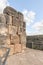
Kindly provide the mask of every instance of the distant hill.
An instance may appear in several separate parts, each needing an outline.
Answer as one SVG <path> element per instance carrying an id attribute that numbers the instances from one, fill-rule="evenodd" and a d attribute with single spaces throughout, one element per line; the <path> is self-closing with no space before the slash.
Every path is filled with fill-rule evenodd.
<path id="1" fill-rule="evenodd" d="M 30 48 L 42 49 L 43 49 L 43 35 L 36 35 L 32 36 L 27 36 L 27 41 L 26 46 Z"/>

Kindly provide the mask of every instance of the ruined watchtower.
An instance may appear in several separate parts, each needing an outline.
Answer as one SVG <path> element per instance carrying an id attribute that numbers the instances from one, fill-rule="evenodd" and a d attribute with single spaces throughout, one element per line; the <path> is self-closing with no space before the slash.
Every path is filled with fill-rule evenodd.
<path id="1" fill-rule="evenodd" d="M 26 46 L 26 23 L 24 22 L 24 18 L 22 13 L 17 11 L 11 7 L 8 6 L 4 9 L 3 14 L 0 14 L 0 45 L 5 45 L 10 48 L 11 48 L 10 54 L 17 53 L 18 52 L 22 52 L 22 49 L 23 51 Z"/>

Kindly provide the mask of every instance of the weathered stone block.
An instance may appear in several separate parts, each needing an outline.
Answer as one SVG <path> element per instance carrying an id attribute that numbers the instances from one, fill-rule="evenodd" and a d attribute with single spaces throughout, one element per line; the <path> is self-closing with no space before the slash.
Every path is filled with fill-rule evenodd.
<path id="1" fill-rule="evenodd" d="M 23 22 L 23 33 L 27 32 L 26 31 L 26 24 L 27 23 Z"/>
<path id="2" fill-rule="evenodd" d="M 8 26 L 4 24 L 0 23 L 0 34 L 3 35 L 7 35 L 8 33 Z"/>
<path id="3" fill-rule="evenodd" d="M 0 45 L 3 45 L 10 44 L 6 41 L 8 40 L 9 42 L 9 36 L 1 35 L 0 36 Z"/>
<path id="4" fill-rule="evenodd" d="M 22 13 L 20 12 L 18 12 L 19 21 L 22 21 L 23 23 L 23 18 L 24 18 Z"/>
<path id="5" fill-rule="evenodd" d="M 17 11 L 11 7 L 9 6 L 8 6 L 4 9 L 3 13 L 9 15 L 13 16 L 17 16 Z"/>
<path id="6" fill-rule="evenodd" d="M 19 19 L 18 18 L 13 16 L 12 19 L 12 25 L 15 26 L 19 26 Z"/>
<path id="7" fill-rule="evenodd" d="M 4 15 L 6 14 L 0 14 L 0 23 L 6 24 L 6 19 Z"/>
<path id="8" fill-rule="evenodd" d="M 14 37 L 16 35 L 17 31 L 17 27 L 15 26 L 10 26 L 9 24 L 9 34 L 13 35 Z"/>
<path id="9" fill-rule="evenodd" d="M 8 36 L 5 41 L 5 46 L 7 44 L 8 45 L 9 44 L 10 46 L 11 42 L 10 37 Z"/>
<path id="10" fill-rule="evenodd" d="M 19 26 L 18 29 L 18 35 L 21 35 L 23 30 L 21 26 Z"/>
<path id="11" fill-rule="evenodd" d="M 26 35 L 23 35 L 22 33 L 21 38 L 21 44 L 24 44 L 26 47 Z"/>
<path id="12" fill-rule="evenodd" d="M 18 44 L 19 44 L 19 36 L 17 35 L 15 36 L 11 36 L 11 43 Z"/>
<path id="13" fill-rule="evenodd" d="M 22 44 L 15 44 L 14 54 L 15 53 L 22 52 L 21 45 Z"/>
<path id="14" fill-rule="evenodd" d="M 26 26 L 25 22 L 23 23 L 24 22 L 20 22 L 20 26 L 18 26 L 18 34 L 22 34 L 26 35 Z"/>
<path id="15" fill-rule="evenodd" d="M 26 45 L 25 44 L 21 44 L 22 48 L 22 50 L 25 50 L 26 49 Z"/>
<path id="16" fill-rule="evenodd" d="M 11 25 L 12 25 L 12 16 L 5 14 L 6 22 L 6 24 Z"/>
<path id="17" fill-rule="evenodd" d="M 25 28 L 26 27 L 26 23 L 24 21 L 23 23 L 23 27 Z"/>

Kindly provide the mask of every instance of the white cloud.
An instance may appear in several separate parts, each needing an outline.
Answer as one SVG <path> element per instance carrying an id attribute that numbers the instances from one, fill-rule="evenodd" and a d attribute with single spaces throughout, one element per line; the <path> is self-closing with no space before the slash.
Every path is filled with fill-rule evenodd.
<path id="1" fill-rule="evenodd" d="M 37 22 L 33 24 L 32 28 L 33 28 L 38 31 L 43 31 L 43 20 L 38 22 Z"/>
<path id="2" fill-rule="evenodd" d="M 27 30 L 26 31 L 26 35 L 32 35 L 31 31 Z"/>
<path id="3" fill-rule="evenodd" d="M 42 20 L 38 22 L 36 22 L 31 26 L 31 30 L 26 30 L 27 35 L 43 35 L 43 20 Z"/>
<path id="4" fill-rule="evenodd" d="M 27 29 L 27 25 L 29 28 L 29 25 L 33 23 L 35 19 L 36 13 L 32 11 L 24 10 L 22 12 L 24 15 L 24 20 L 26 23 L 26 34 L 28 35 L 32 35 L 32 32 L 31 31 Z"/>
<path id="5" fill-rule="evenodd" d="M 27 25 L 26 27 L 28 27 L 28 28 L 26 28 L 26 33 L 27 35 L 39 35 L 40 34 L 40 35 L 43 34 L 43 20 L 40 21 L 39 22 L 34 22 L 35 19 L 36 13 L 32 11 L 24 10 L 23 13 L 24 14 L 24 19 Z M 30 25 L 30 24 L 32 24 Z M 30 28 L 30 29 L 29 29 Z"/>
<path id="6" fill-rule="evenodd" d="M 26 30 L 26 35 L 30 35 L 28 36 L 35 35 L 43 35 L 43 31 L 36 31 L 34 30 L 33 32 L 28 30 L 27 32 Z"/>
<path id="7" fill-rule="evenodd" d="M 42 21 L 36 22 L 32 25 L 32 28 L 33 32 L 29 35 L 33 34 L 31 35 L 42 35 L 43 33 L 43 20 L 40 20 Z M 31 31 L 30 30 L 30 32 L 31 32 Z"/>
<path id="8" fill-rule="evenodd" d="M 4 8 L 8 5 L 9 5 L 9 4 L 8 0 L 0 0 L 0 13 L 2 13 Z"/>
<path id="9" fill-rule="evenodd" d="M 25 10 L 24 9 L 22 13 L 24 14 L 24 21 L 25 21 L 27 25 L 29 25 L 34 21 L 36 13 L 32 11 Z"/>

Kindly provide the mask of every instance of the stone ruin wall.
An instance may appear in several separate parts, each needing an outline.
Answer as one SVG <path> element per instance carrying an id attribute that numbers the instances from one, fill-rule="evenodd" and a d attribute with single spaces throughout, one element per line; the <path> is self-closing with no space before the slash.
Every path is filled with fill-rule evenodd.
<path id="1" fill-rule="evenodd" d="M 23 51 L 26 47 L 26 23 L 24 21 L 23 14 L 22 13 L 17 11 L 11 7 L 8 7 L 8 6 L 4 9 L 3 14 L 0 14 L 0 45 L 4 45 L 10 48 L 11 50 L 10 51 L 10 55 L 11 55 L 18 52 L 22 52 L 22 49 Z"/>

